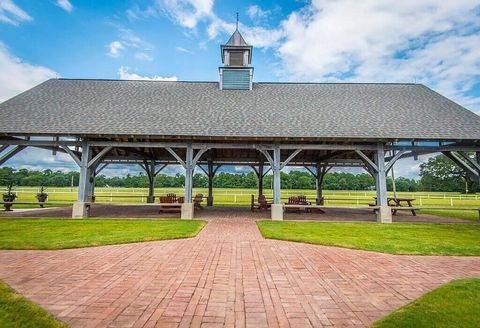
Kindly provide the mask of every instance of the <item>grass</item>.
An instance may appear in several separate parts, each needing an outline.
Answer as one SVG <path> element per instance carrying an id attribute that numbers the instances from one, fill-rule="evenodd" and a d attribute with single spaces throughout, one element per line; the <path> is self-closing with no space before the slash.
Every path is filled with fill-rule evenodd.
<path id="1" fill-rule="evenodd" d="M 416 198 L 414 206 L 440 206 L 444 207 L 448 206 L 469 207 L 480 208 L 480 195 L 467 195 L 451 192 L 399 192 L 397 196 Z M 97 197 L 97 202 L 104 203 L 145 203 L 148 192 L 148 188 L 110 188 L 98 187 L 94 189 Z M 327 205 L 367 205 L 372 202 L 375 195 L 375 191 L 358 191 L 324 190 L 323 193 L 327 200 Z M 220 205 L 249 205 L 251 194 L 258 194 L 257 189 L 237 188 L 214 188 L 214 194 L 215 204 Z M 48 187 L 46 191 L 49 195 L 48 202 L 75 202 L 77 195 L 77 188 L 63 187 Z M 39 187 L 25 187 L 21 186 L 14 189 L 18 196 L 17 202 L 31 202 L 36 204 L 23 204 L 14 205 L 14 208 L 22 208 L 37 207 L 35 196 L 38 191 Z M 282 190 L 282 197 L 286 197 L 301 194 L 305 195 L 311 199 L 315 199 L 315 190 Z M 164 195 L 171 192 L 182 195 L 184 192 L 183 188 L 156 188 L 155 195 Z M 194 188 L 194 193 L 201 193 L 205 195 L 208 193 L 207 188 Z M 265 188 L 264 193 L 267 197 L 272 197 L 272 189 Z M 0 186 L 0 190 L 5 189 Z"/>
<path id="2" fill-rule="evenodd" d="M 467 256 L 480 255 L 480 225 L 468 224 L 401 223 L 387 224 L 364 222 L 355 223 L 343 222 L 306 222 L 286 221 L 282 222 L 268 221 L 257 221 L 261 234 L 266 238 L 292 241 L 373 251 L 394 254 L 433 255 L 462 255 Z"/>
<path id="3" fill-rule="evenodd" d="M 165 220 L 91 219 L 87 220 L 69 219 L 0 219 L 0 249 L 62 249 L 126 243 L 194 237 L 207 222 L 198 220 Z"/>
<path id="4" fill-rule="evenodd" d="M 478 210 L 426 210 L 422 210 L 417 213 L 422 214 L 426 214 L 444 217 L 451 218 L 462 219 L 466 220 L 479 221 L 479 214 Z"/>
<path id="5" fill-rule="evenodd" d="M 67 326 L 57 320 L 45 310 L 20 295 L 0 281 L 0 326 L 4 328 L 62 328 L 66 328 Z"/>
<path id="6" fill-rule="evenodd" d="M 371 328 L 406 328 L 410 327 L 421 328 L 433 327 L 437 328 L 464 327 L 480 328 L 480 279 L 463 279 L 453 281 L 433 291 L 426 294 L 412 303 L 405 306 L 372 325 Z"/>

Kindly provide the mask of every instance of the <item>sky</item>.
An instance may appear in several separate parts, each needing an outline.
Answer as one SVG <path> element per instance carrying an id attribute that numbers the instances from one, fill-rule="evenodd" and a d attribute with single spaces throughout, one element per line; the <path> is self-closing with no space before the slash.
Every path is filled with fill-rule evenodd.
<path id="1" fill-rule="evenodd" d="M 219 44 L 226 42 L 235 28 L 237 11 L 240 18 L 239 29 L 248 43 L 254 45 L 253 64 L 255 70 L 254 81 L 363 82 L 421 82 L 480 115 L 480 1 L 396 0 L 312 0 L 257 1 L 173 0 L 0 0 L 0 102 L 51 78 L 88 78 L 217 81 L 220 62 Z M 15 168 L 73 170 L 77 169 L 72 160 L 63 153 L 53 157 L 50 152 L 30 149 L 20 153 L 4 164 Z M 408 159 L 401 160 L 395 166 L 397 176 L 418 177 L 420 163 L 429 157 L 421 157 L 419 161 Z M 104 170 L 106 175 L 119 175 L 140 172 L 130 167 L 121 166 Z M 237 167 L 229 170 L 243 172 L 248 169 Z M 173 167 L 166 173 L 176 173 L 180 169 Z"/>

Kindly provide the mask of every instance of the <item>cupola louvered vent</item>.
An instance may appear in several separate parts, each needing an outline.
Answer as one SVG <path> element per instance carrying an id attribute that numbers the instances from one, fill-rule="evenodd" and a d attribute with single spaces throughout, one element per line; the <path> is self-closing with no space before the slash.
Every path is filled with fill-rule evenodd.
<path id="1" fill-rule="evenodd" d="M 250 66 L 251 62 L 252 52 L 253 47 L 247 44 L 238 30 L 237 28 L 226 44 L 221 46 L 221 53 L 223 66 L 219 68 L 220 78 L 219 87 L 223 90 L 252 90 L 253 68 Z"/>

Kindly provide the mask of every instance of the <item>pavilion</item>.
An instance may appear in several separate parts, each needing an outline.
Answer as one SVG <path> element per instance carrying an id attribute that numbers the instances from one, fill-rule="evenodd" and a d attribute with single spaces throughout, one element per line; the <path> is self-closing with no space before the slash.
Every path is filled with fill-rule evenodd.
<path id="1" fill-rule="evenodd" d="M 212 205 L 213 176 L 221 165 L 246 165 L 254 168 L 259 180 L 259 194 L 261 194 L 263 177 L 270 169 L 274 177 L 272 219 L 283 220 L 283 208 L 280 195 L 280 172 L 286 166 L 305 166 L 316 178 L 319 197 L 324 174 L 334 166 L 362 167 L 375 177 L 379 222 L 391 222 L 391 212 L 387 200 L 386 175 L 398 159 L 423 154 L 442 152 L 462 168 L 471 178 L 480 180 L 480 117 L 422 84 L 391 83 L 253 83 L 252 48 L 236 30 L 226 44 L 221 46 L 222 65 L 219 69 L 219 82 L 174 82 L 106 80 L 52 79 L 0 104 L 0 165 L 28 146 L 68 153 L 80 168 L 78 199 L 73 208 L 72 217 L 86 217 L 94 190 L 95 178 L 107 165 L 114 163 L 130 163 L 143 166 L 149 178 L 149 202 L 153 202 L 155 176 L 168 165 L 181 164 L 185 170 L 185 202 L 182 206 L 182 219 L 193 218 L 192 179 L 195 167 L 199 167 L 207 174 L 209 181 L 208 205 Z"/>

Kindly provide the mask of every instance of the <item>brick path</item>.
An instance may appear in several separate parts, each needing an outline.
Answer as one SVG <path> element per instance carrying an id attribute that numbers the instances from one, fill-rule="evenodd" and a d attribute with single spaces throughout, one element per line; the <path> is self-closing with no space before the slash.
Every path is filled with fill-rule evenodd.
<path id="1" fill-rule="evenodd" d="M 56 251 L 0 251 L 0 278 L 24 295 L 43 306 L 58 318 L 74 327 L 200 327 L 244 326 L 251 327 L 365 326 L 432 289 L 454 278 L 480 276 L 480 257 L 430 257 L 398 256 L 369 252 L 262 239 L 253 220 L 233 212 L 229 218 L 212 219 L 197 238 Z"/>

